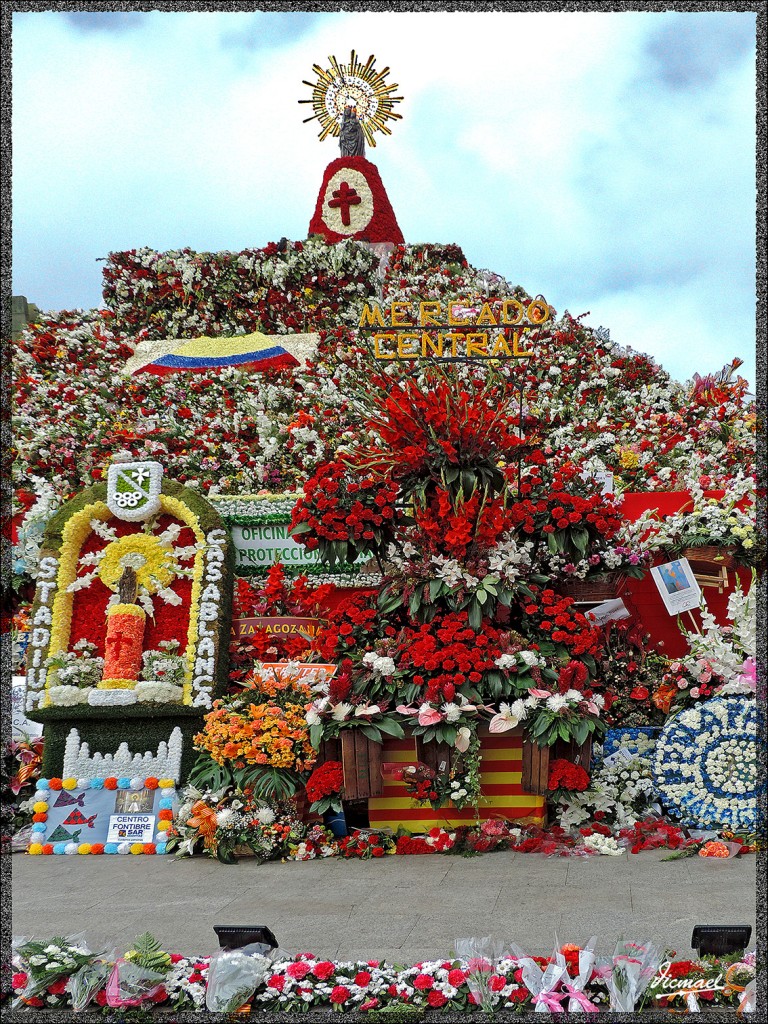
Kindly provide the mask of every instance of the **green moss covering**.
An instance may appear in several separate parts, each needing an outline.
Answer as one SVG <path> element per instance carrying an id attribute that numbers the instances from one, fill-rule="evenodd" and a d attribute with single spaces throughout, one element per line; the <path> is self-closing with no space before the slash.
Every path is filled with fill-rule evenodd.
<path id="1" fill-rule="evenodd" d="M 91 753 L 114 754 L 122 742 L 127 743 L 131 754 L 144 754 L 148 749 L 155 755 L 160 741 L 168 741 L 174 727 L 179 726 L 184 738 L 180 782 L 185 781 L 195 761 L 196 753 L 193 747 L 193 737 L 202 727 L 202 718 L 198 712 L 193 716 L 188 708 L 178 709 L 174 715 L 166 717 L 158 715 L 147 716 L 145 708 L 143 717 L 121 714 L 134 708 L 117 709 L 110 717 L 85 717 L 79 711 L 75 716 L 69 708 L 43 710 L 36 715 L 39 719 L 53 711 L 69 711 L 69 717 L 58 716 L 45 719 L 42 773 L 45 778 L 62 777 L 64 753 L 67 738 L 72 728 L 77 728 L 81 742 L 88 743 Z M 105 709 L 94 708 L 88 710 L 101 711 Z"/>

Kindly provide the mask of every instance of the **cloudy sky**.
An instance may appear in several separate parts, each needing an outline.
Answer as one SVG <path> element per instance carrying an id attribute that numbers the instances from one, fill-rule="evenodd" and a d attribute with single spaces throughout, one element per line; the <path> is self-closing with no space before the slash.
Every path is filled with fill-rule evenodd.
<path id="1" fill-rule="evenodd" d="M 473 265 L 489 268 L 576 315 L 590 310 L 589 324 L 607 326 L 614 341 L 652 354 L 679 379 L 718 370 L 736 355 L 746 361 L 741 373 L 755 382 L 755 14 L 730 12 L 514 13 L 155 13 L 15 13 L 13 25 L 13 289 L 45 309 L 88 308 L 101 303 L 101 264 L 106 253 L 146 245 L 159 249 L 238 250 L 281 238 L 305 238 L 325 165 L 338 155 L 336 140 L 321 142 L 298 99 L 312 94 L 302 83 L 331 53 L 346 61 L 352 48 L 392 69 L 388 81 L 400 83 L 402 119 L 368 156 L 377 164 L 407 242 L 458 242 Z"/>

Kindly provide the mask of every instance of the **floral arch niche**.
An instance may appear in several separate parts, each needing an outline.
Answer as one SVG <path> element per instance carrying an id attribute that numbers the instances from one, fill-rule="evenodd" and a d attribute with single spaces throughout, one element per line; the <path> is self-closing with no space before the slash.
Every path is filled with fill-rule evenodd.
<path id="1" fill-rule="evenodd" d="M 137 508 L 121 498 L 112 481 L 116 466 L 111 466 L 109 484 L 98 483 L 70 500 L 49 523 L 42 545 L 27 661 L 27 710 L 38 720 L 130 714 L 204 713 L 226 681 L 232 582 L 231 545 L 228 532 L 216 510 L 195 491 L 162 478 L 162 467 L 155 462 L 118 465 L 123 477 L 130 472 L 148 475 L 155 491 Z"/>

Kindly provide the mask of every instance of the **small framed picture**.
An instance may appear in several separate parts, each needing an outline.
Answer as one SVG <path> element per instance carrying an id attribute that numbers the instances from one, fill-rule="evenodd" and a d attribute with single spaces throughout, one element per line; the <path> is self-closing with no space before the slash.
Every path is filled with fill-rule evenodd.
<path id="1" fill-rule="evenodd" d="M 701 590 L 686 558 L 682 558 L 652 567 L 651 574 L 667 611 L 671 615 L 677 615 L 681 612 L 699 607 L 701 602 Z"/>

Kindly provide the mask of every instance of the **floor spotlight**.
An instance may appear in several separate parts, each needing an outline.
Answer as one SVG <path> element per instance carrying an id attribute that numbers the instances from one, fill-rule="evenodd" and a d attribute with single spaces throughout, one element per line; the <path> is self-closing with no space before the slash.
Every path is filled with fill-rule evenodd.
<path id="1" fill-rule="evenodd" d="M 691 946 L 701 955 L 712 955 L 721 956 L 743 951 L 749 943 L 753 931 L 750 925 L 698 925 L 693 928 Z"/>
<path id="2" fill-rule="evenodd" d="M 278 941 L 269 927 L 262 925 L 255 925 L 249 926 L 215 925 L 214 930 L 218 938 L 220 947 L 224 949 L 241 949 L 250 953 L 268 954 L 272 950 L 278 948 Z"/>

